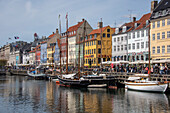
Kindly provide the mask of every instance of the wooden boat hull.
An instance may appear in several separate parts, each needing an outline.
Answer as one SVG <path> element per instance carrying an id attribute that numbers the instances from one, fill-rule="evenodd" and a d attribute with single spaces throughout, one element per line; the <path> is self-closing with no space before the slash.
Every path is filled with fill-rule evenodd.
<path id="1" fill-rule="evenodd" d="M 63 85 L 71 87 L 86 87 L 90 84 L 89 80 L 75 80 L 67 79 L 63 79 L 59 77 L 58 76 L 59 82 L 62 86 Z"/>
<path id="2" fill-rule="evenodd" d="M 168 84 L 164 83 L 150 82 L 141 83 L 139 82 L 140 83 L 135 82 L 137 83 L 133 82 L 125 82 L 126 86 L 125 86 L 127 89 L 140 91 L 155 92 L 163 92 L 163 94 L 166 90 L 168 86 Z"/>

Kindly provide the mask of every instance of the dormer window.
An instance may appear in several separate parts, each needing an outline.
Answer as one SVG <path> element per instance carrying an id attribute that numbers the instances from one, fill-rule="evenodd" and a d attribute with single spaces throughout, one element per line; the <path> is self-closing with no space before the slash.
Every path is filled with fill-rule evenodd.
<path id="1" fill-rule="evenodd" d="M 146 25 L 150 24 L 149 23 L 149 20 L 146 20 Z"/>
<path id="2" fill-rule="evenodd" d="M 92 35 L 90 35 L 90 39 L 92 39 Z"/>
<path id="3" fill-rule="evenodd" d="M 115 33 L 116 34 L 120 33 L 119 32 L 119 28 L 116 28 Z"/>
<path id="4" fill-rule="evenodd" d="M 123 31 L 124 33 L 127 29 L 127 27 L 125 26 L 123 26 Z"/>
<path id="5" fill-rule="evenodd" d="M 135 28 L 137 28 L 139 24 L 137 23 L 135 23 Z"/>
<path id="6" fill-rule="evenodd" d="M 94 34 L 94 38 L 97 38 L 97 34 Z"/>

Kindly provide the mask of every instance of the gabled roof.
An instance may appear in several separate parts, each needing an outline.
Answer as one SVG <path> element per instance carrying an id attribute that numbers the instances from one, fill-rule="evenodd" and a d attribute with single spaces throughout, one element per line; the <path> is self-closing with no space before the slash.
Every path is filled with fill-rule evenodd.
<path id="1" fill-rule="evenodd" d="M 78 30 L 78 28 L 82 25 L 84 21 L 80 22 L 77 22 L 79 23 L 75 25 L 68 28 L 68 32 L 70 32 Z"/>
<path id="2" fill-rule="evenodd" d="M 52 38 L 55 34 L 54 32 L 53 34 L 52 34 L 47 38 Z"/>
<path id="3" fill-rule="evenodd" d="M 170 8 L 170 1 L 168 0 L 161 0 L 157 6 L 154 10 L 153 12 L 155 12 L 166 9 Z"/>
<path id="4" fill-rule="evenodd" d="M 168 0 L 161 0 L 154 10 L 153 11 L 153 12 L 150 18 L 151 20 L 163 17 L 170 15 L 170 1 Z"/>
<path id="5" fill-rule="evenodd" d="M 151 13 L 149 13 L 144 15 L 140 18 L 139 23 L 140 24 L 135 30 L 143 29 L 141 28 L 148 27 L 146 25 L 146 21 L 150 19 Z"/>
<path id="6" fill-rule="evenodd" d="M 100 34 L 101 33 L 101 29 L 102 29 L 103 32 L 108 26 L 107 26 L 105 27 L 98 29 L 94 29 L 89 35 L 96 34 Z"/>

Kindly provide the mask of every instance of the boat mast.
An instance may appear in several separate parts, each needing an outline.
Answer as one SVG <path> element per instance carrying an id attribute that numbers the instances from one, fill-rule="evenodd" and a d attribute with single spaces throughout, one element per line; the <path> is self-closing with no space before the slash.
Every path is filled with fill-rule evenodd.
<path id="1" fill-rule="evenodd" d="M 84 66 L 85 58 L 84 60 L 85 50 L 85 38 L 86 26 L 86 20 L 84 20 L 84 25 L 83 38 L 84 36 L 83 43 L 83 67 L 82 65 L 83 69 L 83 73 L 84 71 Z"/>
<path id="2" fill-rule="evenodd" d="M 61 25 L 60 14 L 59 17 L 59 22 L 60 34 L 60 43 L 59 41 L 60 47 L 60 74 L 62 72 L 61 67 Z"/>
<path id="3" fill-rule="evenodd" d="M 66 74 L 68 74 L 68 12 L 66 15 L 66 30 L 67 28 L 66 33 Z"/>
<path id="4" fill-rule="evenodd" d="M 102 66 L 103 68 L 102 61 L 102 27 L 104 26 L 100 26 L 101 28 L 100 38 L 101 40 L 101 51 L 100 55 L 101 61 L 101 72 L 102 70 Z M 102 22 L 102 17 L 101 19 L 101 24 Z"/>
<path id="5" fill-rule="evenodd" d="M 149 51 L 148 49 L 148 53 L 149 57 L 148 55 L 149 61 L 149 80 L 151 80 L 151 72 L 150 59 L 150 22 L 149 22 L 148 35 L 148 44 L 149 46 L 148 47 Z"/>
<path id="6" fill-rule="evenodd" d="M 79 49 L 78 60 L 78 75 L 80 79 L 80 33 L 79 35 L 79 42 L 78 40 L 79 45 Z"/>

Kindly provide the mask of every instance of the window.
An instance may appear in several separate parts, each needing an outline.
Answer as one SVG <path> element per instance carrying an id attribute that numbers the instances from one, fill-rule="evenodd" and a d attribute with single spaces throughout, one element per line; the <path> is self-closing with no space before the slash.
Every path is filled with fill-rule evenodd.
<path id="1" fill-rule="evenodd" d="M 125 36 L 125 40 L 127 40 L 127 36 Z"/>
<path id="2" fill-rule="evenodd" d="M 94 48 L 94 55 L 96 53 Z"/>
<path id="3" fill-rule="evenodd" d="M 92 44 L 93 46 L 93 42 L 92 40 Z"/>
<path id="4" fill-rule="evenodd" d="M 86 45 L 87 47 L 87 43 L 86 41 Z"/>
<path id="5" fill-rule="evenodd" d="M 90 50 L 90 55 L 91 53 L 91 48 Z"/>
<path id="6" fill-rule="evenodd" d="M 92 39 L 92 35 L 90 35 L 90 39 Z"/>
<path id="7" fill-rule="evenodd" d="M 107 34 L 108 39 L 110 36 L 110 34 Z"/>
<path id="8" fill-rule="evenodd" d="M 141 49 L 144 48 L 144 42 L 141 42 Z"/>
<path id="9" fill-rule="evenodd" d="M 157 21 L 157 26 L 159 29 L 160 25 L 160 21 Z"/>
<path id="10" fill-rule="evenodd" d="M 131 44 L 128 44 L 129 48 L 130 51 L 131 49 Z"/>
<path id="11" fill-rule="evenodd" d="M 161 39 L 160 38 L 160 33 L 157 33 L 157 40 Z"/>
<path id="12" fill-rule="evenodd" d="M 135 43 L 132 44 L 132 49 L 135 49 Z"/>
<path id="13" fill-rule="evenodd" d="M 95 41 L 94 40 L 94 45 L 96 45 Z"/>
<path id="14" fill-rule="evenodd" d="M 148 48 L 148 41 L 146 41 L 146 48 Z"/>
<path id="15" fill-rule="evenodd" d="M 88 41 L 88 45 L 89 47 L 89 43 Z"/>
<path id="16" fill-rule="evenodd" d="M 133 38 L 135 38 L 135 31 L 133 34 Z"/>
<path id="17" fill-rule="evenodd" d="M 128 36 L 130 36 L 127 38 L 131 39 L 131 33 L 130 32 Z"/>
<path id="18" fill-rule="evenodd" d="M 162 20 L 162 26 L 165 26 L 165 20 Z"/>
<path id="19" fill-rule="evenodd" d="M 94 63 L 95 65 L 95 60 L 96 60 L 94 57 Z"/>
<path id="20" fill-rule="evenodd" d="M 86 65 L 87 63 L 87 58 L 86 60 Z"/>
<path id="21" fill-rule="evenodd" d="M 117 37 L 117 41 L 119 41 L 119 37 Z"/>
<path id="22" fill-rule="evenodd" d="M 141 48 L 140 47 L 140 43 L 137 43 L 137 49 Z"/>
<path id="23" fill-rule="evenodd" d="M 146 36 L 148 36 L 148 30 L 146 30 Z"/>
<path id="24" fill-rule="evenodd" d="M 141 31 L 141 37 L 144 37 L 144 31 Z"/>
<path id="25" fill-rule="evenodd" d="M 137 38 L 141 37 L 140 36 L 140 32 L 138 30 L 137 34 Z"/>
<path id="26" fill-rule="evenodd" d="M 110 32 L 110 29 L 107 29 L 107 32 Z"/>
<path id="27" fill-rule="evenodd" d="M 170 31 L 167 31 L 167 38 L 170 38 Z"/>
<path id="28" fill-rule="evenodd" d="M 99 47 L 98 51 L 99 55 L 101 53 L 101 49 Z"/>
<path id="29" fill-rule="evenodd" d="M 117 46 L 117 51 L 120 51 L 120 46 Z"/>
<path id="30" fill-rule="evenodd" d="M 97 38 L 97 34 L 94 34 L 94 38 Z"/>
<path id="31" fill-rule="evenodd" d="M 165 46 L 162 46 L 162 53 L 165 53 Z"/>
<path id="32" fill-rule="evenodd" d="M 157 53 L 160 53 L 160 46 L 157 46 Z"/>
<path id="33" fill-rule="evenodd" d="M 101 45 L 101 41 L 98 41 L 98 45 Z"/>
<path id="34" fill-rule="evenodd" d="M 155 54 L 155 47 L 152 47 L 152 53 Z"/>
<path id="35" fill-rule="evenodd" d="M 155 22 L 152 23 L 152 27 L 154 30 L 155 26 Z"/>
<path id="36" fill-rule="evenodd" d="M 90 45 L 91 47 L 91 43 L 90 41 Z"/>
<path id="37" fill-rule="evenodd" d="M 170 45 L 167 45 L 167 53 L 170 53 Z"/>
<path id="38" fill-rule="evenodd" d="M 127 50 L 127 45 L 124 45 L 124 49 Z"/>
<path id="39" fill-rule="evenodd" d="M 170 19 L 167 19 L 167 25 L 170 25 Z"/>
<path id="40" fill-rule="evenodd" d="M 155 34 L 152 34 L 152 40 L 155 40 Z"/>
<path id="41" fill-rule="evenodd" d="M 103 37 L 106 37 L 106 35 L 107 34 L 103 33 Z"/>
<path id="42" fill-rule="evenodd" d="M 123 45 L 121 45 L 121 51 L 123 51 Z"/>
<path id="43" fill-rule="evenodd" d="M 121 41 L 123 41 L 123 37 L 121 37 Z"/>
<path id="44" fill-rule="evenodd" d="M 88 53 L 89 55 L 89 51 L 88 49 Z"/>
<path id="45" fill-rule="evenodd" d="M 114 51 L 116 51 L 116 46 L 114 46 Z"/>
<path id="46" fill-rule="evenodd" d="M 165 32 L 162 32 L 162 39 L 165 39 Z"/>
<path id="47" fill-rule="evenodd" d="M 87 55 L 87 51 L 86 49 L 86 53 Z"/>
<path id="48" fill-rule="evenodd" d="M 114 42 L 116 42 L 116 38 L 114 38 Z"/>

